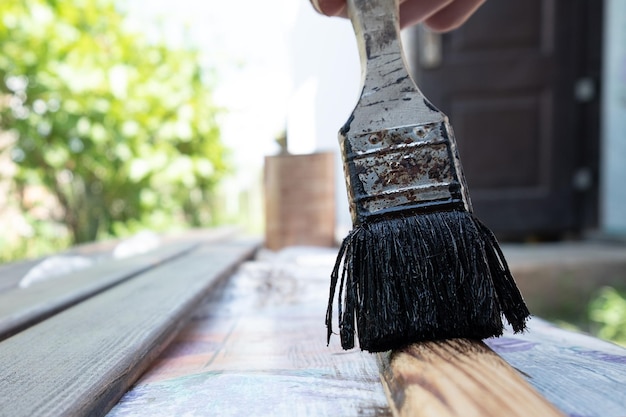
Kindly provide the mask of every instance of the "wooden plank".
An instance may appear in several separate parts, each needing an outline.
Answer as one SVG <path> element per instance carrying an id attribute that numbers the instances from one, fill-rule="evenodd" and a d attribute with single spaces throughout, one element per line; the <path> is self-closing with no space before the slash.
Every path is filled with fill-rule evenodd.
<path id="1" fill-rule="evenodd" d="M 140 375 L 174 336 L 193 310 L 214 284 L 229 274 L 236 265 L 253 254 L 258 244 L 251 242 L 226 242 L 212 245 L 207 244 L 177 259 L 150 270 L 70 308 L 0 343 L 0 415 L 23 416 L 56 416 L 60 415 L 95 416 L 104 414 Z"/>
<path id="2" fill-rule="evenodd" d="M 395 416 L 428 416 L 445 417 L 450 416 L 483 417 L 564 416 L 559 411 L 525 382 L 521 376 L 494 352 L 481 342 L 464 339 L 420 343 L 389 353 L 378 354 L 381 370 L 381 377 Z"/>
<path id="3" fill-rule="evenodd" d="M 343 351 L 337 338 L 332 338 L 330 346 L 326 346 L 323 318 L 328 294 L 329 273 L 336 257 L 336 250 L 317 248 L 289 248 L 274 256 L 266 256 L 262 252 L 254 261 L 243 264 L 232 278 L 210 294 L 195 312 L 191 321 L 153 365 L 111 411 L 107 417 L 235 416 L 387 417 L 391 416 L 380 380 L 375 356 L 358 350 Z"/>
<path id="4" fill-rule="evenodd" d="M 136 235 L 126 239 L 114 239 L 102 241 L 86 243 L 75 246 L 56 254 L 35 259 L 28 259 L 0 265 L 0 293 L 18 287 L 19 282 L 26 274 L 31 269 L 41 262 L 53 256 L 62 255 L 87 257 L 95 263 L 113 260 L 113 252 L 120 245 L 133 239 Z M 163 245 L 175 242 L 189 242 L 190 240 L 206 242 L 216 241 L 234 235 L 236 228 L 226 226 L 217 228 L 205 229 L 196 229 L 186 230 L 179 233 L 173 233 L 159 236 L 160 240 Z"/>
<path id="5" fill-rule="evenodd" d="M 569 416 L 602 417 L 626 417 L 626 358 L 626 348 L 580 333 L 564 330 L 534 317 L 529 324 L 529 331 L 518 336 L 508 332 L 502 337 L 485 340 L 487 344 L 513 367 L 521 371 L 526 380 L 542 395 Z"/>
<path id="6" fill-rule="evenodd" d="M 108 241 L 95 242 L 82 244 L 68 249 L 56 254 L 33 259 L 27 259 L 0 265 L 0 293 L 18 287 L 21 280 L 31 269 L 52 256 L 80 256 L 88 258 L 96 262 L 102 259 L 111 258 L 111 253 L 115 246 L 121 242 L 121 240 L 106 240 Z"/>
<path id="7" fill-rule="evenodd" d="M 7 290 L 17 287 L 20 280 L 31 268 L 41 261 L 41 259 L 29 259 L 0 265 L 0 293 Z"/>
<path id="8" fill-rule="evenodd" d="M 214 242 L 234 236 L 235 228 L 221 228 L 219 229 L 195 230 L 163 238 L 161 247 L 145 254 L 122 259 L 112 258 L 113 245 L 108 242 L 85 245 L 69 250 L 65 254 L 87 254 L 98 259 L 93 266 L 44 281 L 38 282 L 27 288 L 16 288 L 0 293 L 0 341 L 68 307 L 159 264 L 170 260 L 183 254 L 202 242 Z M 104 248 L 108 248 L 108 253 L 104 253 Z"/>
<path id="9" fill-rule="evenodd" d="M 58 312 L 160 264 L 171 260 L 193 249 L 198 244 L 194 243 L 180 243 L 167 246 L 146 254 L 129 258 L 98 263 L 93 266 L 49 280 L 40 282 L 26 288 L 16 288 L 0 293 L 0 340 L 7 338 L 32 325 L 45 319 Z"/>
<path id="10" fill-rule="evenodd" d="M 223 290 L 213 292 L 195 313 L 193 319 L 148 371 L 111 411 L 108 417 L 169 416 L 177 415 L 334 416 L 385 416 L 391 413 L 384 398 L 373 356 L 357 350 L 342 352 L 336 337 L 331 340 L 330 348 L 325 346 L 321 319 L 325 306 L 328 287 L 328 272 L 333 265 L 337 251 L 329 249 L 289 248 L 271 257 L 244 264 Z M 547 416 L 559 414 L 548 404 L 549 412 L 528 411 L 528 407 L 547 405 L 533 390 L 519 381 L 520 376 L 562 412 L 572 417 L 626 417 L 626 350 L 598 339 L 559 329 L 533 317 L 526 333 L 515 335 L 507 331 L 504 336 L 485 341 L 508 365 L 481 344 L 460 352 L 444 350 L 445 360 L 435 356 L 437 368 L 431 373 L 421 373 L 422 363 L 405 377 L 383 370 L 382 375 L 391 392 L 389 404 L 407 413 L 410 402 L 415 416 L 426 415 L 428 402 L 416 404 L 414 392 L 403 388 L 425 377 L 434 389 L 442 384 L 450 390 L 457 386 L 460 393 L 450 398 L 450 407 L 456 406 L 462 416 L 471 415 L 472 407 L 489 407 L 501 400 L 502 408 L 496 406 L 495 416 L 513 415 L 512 406 L 521 414 Z M 511 387 L 518 388 L 523 387 L 520 395 Z M 441 401 L 446 398 L 442 396 L 431 400 Z M 489 384 L 487 390 L 479 384 Z"/>

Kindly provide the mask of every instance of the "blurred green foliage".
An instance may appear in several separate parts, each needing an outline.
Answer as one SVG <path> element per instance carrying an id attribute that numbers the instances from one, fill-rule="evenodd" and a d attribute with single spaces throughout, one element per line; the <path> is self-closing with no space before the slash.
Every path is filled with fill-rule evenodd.
<path id="1" fill-rule="evenodd" d="M 214 223 L 213 201 L 216 185 L 229 170 L 226 149 L 220 141 L 220 133 L 216 118 L 219 111 L 213 103 L 211 73 L 201 66 L 199 52 L 192 48 L 174 48 L 148 41 L 144 36 L 129 29 L 124 16 L 111 0 L 3 0 L 0 15 L 0 131 L 9 132 L 9 139 L 1 147 L 17 165 L 14 181 L 16 196 L 25 212 L 31 209 L 24 191 L 31 186 L 44 187 L 60 208 L 59 220 L 67 226 L 72 244 L 107 236 L 118 236 L 145 227 L 162 230 L 176 226 L 206 226 Z"/>
<path id="2" fill-rule="evenodd" d="M 604 287 L 588 306 L 589 318 L 594 322 L 597 329 L 595 332 L 599 337 L 626 345 L 626 291 L 621 292 L 614 288 L 610 287 Z"/>

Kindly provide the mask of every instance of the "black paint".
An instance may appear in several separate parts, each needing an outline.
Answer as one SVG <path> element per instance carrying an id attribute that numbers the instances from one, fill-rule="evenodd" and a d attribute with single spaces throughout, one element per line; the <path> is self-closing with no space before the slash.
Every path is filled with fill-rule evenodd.
<path id="1" fill-rule="evenodd" d="M 340 129 L 339 133 L 343 136 L 345 137 L 350 130 L 350 126 L 352 122 L 354 119 L 354 113 L 353 115 L 352 113 L 346 122 Z"/>
<path id="2" fill-rule="evenodd" d="M 435 112 L 441 113 L 440 112 L 440 110 L 435 107 L 430 101 L 425 98 L 424 98 L 423 102 L 429 109 Z"/>

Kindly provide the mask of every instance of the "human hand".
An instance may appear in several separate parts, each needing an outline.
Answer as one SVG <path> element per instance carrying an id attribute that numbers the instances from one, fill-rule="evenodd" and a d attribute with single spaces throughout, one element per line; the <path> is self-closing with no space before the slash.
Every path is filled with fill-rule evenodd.
<path id="1" fill-rule="evenodd" d="M 438 32 L 446 32 L 457 28 L 463 24 L 479 7 L 486 0 L 399 0 L 400 6 L 400 26 L 403 28 L 423 21 L 431 29 Z M 322 14 L 329 16 L 336 16 L 347 17 L 347 11 L 346 0 L 310 0 L 315 9 Z"/>

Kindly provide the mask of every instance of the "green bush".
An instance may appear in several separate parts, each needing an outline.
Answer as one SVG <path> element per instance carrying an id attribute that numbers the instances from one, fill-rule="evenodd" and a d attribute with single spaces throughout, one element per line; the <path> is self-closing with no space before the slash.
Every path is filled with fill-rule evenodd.
<path id="1" fill-rule="evenodd" d="M 90 241 L 99 237 L 124 234 L 146 226 L 159 230 L 179 226 L 207 226 L 214 222 L 213 198 L 216 185 L 229 169 L 216 118 L 218 111 L 212 100 L 211 72 L 201 66 L 199 52 L 191 48 L 177 49 L 150 42 L 127 28 L 124 16 L 110 0 L 3 0 L 0 27 L 0 131 L 9 133 L 10 140 L 0 151 L 7 153 L 18 166 L 13 180 L 17 198 L 25 211 L 30 210 L 23 191 L 32 186 L 43 186 L 60 209 L 59 220 L 66 225 L 73 243 Z"/>
<path id="2" fill-rule="evenodd" d="M 617 290 L 611 287 L 604 287 L 589 305 L 589 317 L 598 327 L 596 332 L 599 337 L 626 345 L 626 293 Z"/>

